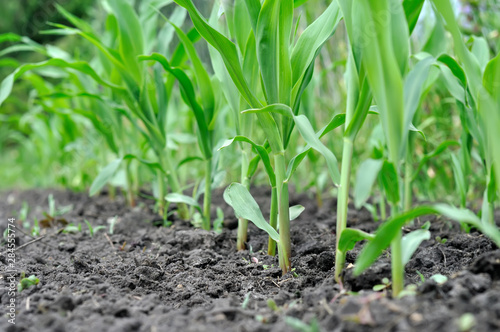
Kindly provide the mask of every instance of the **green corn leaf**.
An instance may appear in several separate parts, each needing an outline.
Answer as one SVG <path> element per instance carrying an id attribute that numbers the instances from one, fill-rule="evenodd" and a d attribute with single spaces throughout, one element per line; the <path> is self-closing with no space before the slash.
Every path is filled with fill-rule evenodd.
<path id="1" fill-rule="evenodd" d="M 361 86 L 361 92 L 359 96 L 358 102 L 353 115 L 344 133 L 344 137 L 347 137 L 353 141 L 357 135 L 363 124 L 369 112 L 371 101 L 372 103 L 372 96 L 370 88 L 367 80 L 365 78 Z"/>
<path id="2" fill-rule="evenodd" d="M 118 158 L 109 164 L 100 171 L 98 175 L 94 180 L 89 190 L 89 195 L 92 196 L 99 192 L 113 177 L 116 172 L 121 164 L 123 158 Z"/>
<path id="3" fill-rule="evenodd" d="M 467 194 L 468 188 L 466 181 L 465 175 L 463 171 L 462 166 L 458 158 L 455 154 L 451 154 L 452 161 L 452 165 L 453 173 L 457 190 L 461 198 L 461 206 L 465 206 L 467 198 Z"/>
<path id="4" fill-rule="evenodd" d="M 429 56 L 422 60 L 421 59 L 408 74 L 404 83 L 404 108 L 405 112 L 404 117 L 404 126 L 405 124 L 404 132 L 407 133 L 416 111 L 420 103 L 424 90 L 424 86 L 428 78 L 428 76 L 431 66 L 435 62 L 433 57 Z"/>
<path id="5" fill-rule="evenodd" d="M 294 116 L 294 121 L 301 135 L 306 142 L 308 144 L 314 149 L 324 156 L 326 161 L 328 168 L 329 173 L 332 179 L 335 184 L 340 184 L 340 175 L 338 167 L 338 163 L 336 158 L 332 151 L 331 151 L 320 141 L 315 132 L 311 124 L 307 118 L 303 114 L 298 116 Z"/>
<path id="6" fill-rule="evenodd" d="M 276 112 L 282 114 L 290 114 L 293 118 L 294 122 L 303 138 L 309 146 L 317 151 L 325 157 L 330 175 L 334 183 L 338 184 L 340 181 L 340 174 L 338 168 L 338 163 L 335 156 L 319 139 L 308 119 L 304 115 L 294 116 L 291 108 L 286 105 L 280 104 L 273 104 L 259 110 L 254 109 L 250 111 L 259 113 L 268 112 Z M 293 172 L 294 167 L 292 166 L 290 174 Z M 294 159 L 300 163 L 299 158 Z"/>
<path id="7" fill-rule="evenodd" d="M 348 251 L 353 249 L 357 242 L 365 240 L 369 241 L 375 238 L 375 235 L 367 233 L 358 229 L 346 228 L 341 234 L 338 246 L 338 250 L 344 253 Z"/>
<path id="8" fill-rule="evenodd" d="M 315 59 L 317 52 L 330 36 L 334 33 L 341 18 L 341 13 L 338 5 L 336 1 L 333 1 L 323 13 L 310 25 L 303 32 L 298 39 L 296 44 L 293 49 L 291 58 L 291 62 L 293 71 L 292 84 L 294 86 L 301 81 L 307 69 Z"/>
<path id="9" fill-rule="evenodd" d="M 446 54 L 441 54 L 436 60 L 446 65 L 452 72 L 454 76 L 458 78 L 464 87 L 467 86 L 467 78 L 465 72 L 460 64 L 453 58 L 450 55 Z"/>
<path id="10" fill-rule="evenodd" d="M 205 116 L 201 107 L 196 100 L 196 98 L 193 86 L 187 75 L 180 68 L 172 68 L 165 57 L 162 54 L 154 53 L 150 56 L 140 56 L 138 60 L 153 60 L 159 62 L 167 72 L 171 73 L 179 82 L 186 97 L 186 100 L 195 116 L 198 128 L 199 145 L 205 158 L 208 159 L 212 156 L 211 141 Z"/>
<path id="11" fill-rule="evenodd" d="M 195 74 L 197 79 L 206 120 L 207 124 L 211 122 L 214 115 L 214 106 L 215 102 L 214 93 L 212 88 L 212 84 L 209 76 L 204 66 L 198 56 L 193 44 L 186 34 L 172 22 L 168 22 L 173 26 L 185 48 L 189 56 L 191 61 L 194 68 Z"/>
<path id="12" fill-rule="evenodd" d="M 371 265 L 390 244 L 391 242 L 401 229 L 401 228 L 405 223 L 422 215 L 434 213 L 434 209 L 427 207 L 419 207 L 394 217 L 380 226 L 376 232 L 375 236 L 362 250 L 355 264 L 354 271 L 354 275 L 359 275 Z"/>
<path id="13" fill-rule="evenodd" d="M 269 155 L 266 149 L 262 146 L 255 143 L 250 139 L 244 136 L 237 136 L 229 140 L 226 140 L 223 144 L 218 150 L 220 150 L 231 145 L 234 141 L 240 142 L 244 142 L 249 144 L 258 152 L 259 156 L 263 163 L 266 171 L 268 175 L 270 181 L 271 187 L 276 187 L 276 178 L 270 159 Z"/>
<path id="14" fill-rule="evenodd" d="M 234 83 L 242 95 L 251 107 L 261 107 L 261 104 L 249 88 L 243 74 L 237 50 L 235 44 L 228 39 L 208 24 L 202 17 L 191 0 L 175 0 L 176 3 L 187 9 L 188 13 L 189 13 L 194 25 L 202 37 L 218 51 L 222 57 L 224 63 Z"/>
<path id="15" fill-rule="evenodd" d="M 412 256 L 424 240 L 429 240 L 431 236 L 430 232 L 428 230 L 420 229 L 421 230 L 416 230 L 406 235 L 402 239 L 402 259 L 403 265 L 406 265 L 410 260 Z"/>
<path id="16" fill-rule="evenodd" d="M 287 168 L 286 178 L 289 182 L 292 176 L 297 168 L 304 159 L 309 153 L 312 148 L 309 144 L 305 147 L 304 151 L 295 156 L 291 159 Z M 330 122 L 315 135 L 320 138 L 321 138 L 328 133 L 333 130 L 341 126 L 345 123 L 346 115 L 344 114 L 339 114 L 334 116 Z"/>
<path id="17" fill-rule="evenodd" d="M 294 3 L 294 8 L 296 8 L 304 4 L 308 1 L 310 0 L 295 0 L 293 1 Z"/>
<path id="18" fill-rule="evenodd" d="M 255 35 L 257 44 L 257 54 L 260 66 L 262 78 L 267 98 L 268 104 L 281 103 L 289 105 L 291 96 L 291 66 L 288 52 L 291 29 L 291 22 L 293 15 L 293 5 L 290 0 L 265 0 L 262 5 L 257 24 L 257 31 Z"/>
<path id="19" fill-rule="evenodd" d="M 197 201 L 191 197 L 189 196 L 177 193 L 169 193 L 169 194 L 165 196 L 165 200 L 171 203 L 181 203 L 189 205 L 194 207 L 201 213 L 203 212 L 202 211 L 201 207 Z"/>
<path id="20" fill-rule="evenodd" d="M 234 38 L 240 50 L 245 50 L 246 45 L 248 41 L 250 33 L 253 33 L 252 27 L 251 20 L 244 0 L 234 0 L 234 11 L 233 16 L 231 22 L 229 17 L 226 17 L 226 19 L 228 26 L 232 23 L 231 25 L 237 27 L 234 32 Z M 223 2 L 223 6 L 224 5 L 231 2 Z"/>
<path id="21" fill-rule="evenodd" d="M 294 205 L 289 208 L 289 216 L 290 220 L 294 220 L 298 218 L 305 209 L 305 207 L 301 205 Z"/>
<path id="22" fill-rule="evenodd" d="M 437 56 L 442 53 L 447 51 L 446 33 L 445 28 L 440 20 L 436 20 L 435 25 L 430 35 L 422 49 L 424 51 L 437 57 Z"/>
<path id="23" fill-rule="evenodd" d="M 354 268 L 354 275 L 359 275 L 371 265 L 390 244 L 392 240 L 404 225 L 411 220 L 424 215 L 433 214 L 438 214 L 461 223 L 467 223 L 476 228 L 491 239 L 498 245 L 500 244 L 500 230 L 489 223 L 483 224 L 479 218 L 471 211 L 466 209 L 459 209 L 446 204 L 438 204 L 431 206 L 421 206 L 399 215 L 393 217 L 388 221 L 381 225 L 376 232 L 374 239 L 367 244 L 363 249 L 360 254 Z"/>
<path id="24" fill-rule="evenodd" d="M 408 22 L 409 32 L 411 34 L 415 27 L 421 12 L 422 8 L 423 8 L 424 0 L 404 0 L 403 3 L 404 10 L 406 18 Z"/>
<path id="25" fill-rule="evenodd" d="M 280 242 L 279 236 L 275 229 L 269 225 L 269 223 L 265 220 L 257 203 L 244 185 L 237 183 L 232 183 L 225 191 L 223 196 L 226 203 L 233 208 L 237 217 L 246 219 L 251 221 L 259 228 L 265 231 L 272 239 L 278 243 Z"/>
<path id="26" fill-rule="evenodd" d="M 497 184 L 497 188 L 500 188 L 500 166 L 500 136 L 498 128 L 500 128 L 500 117 L 499 113 L 500 107 L 500 54 L 489 62 L 485 69 L 483 77 L 483 85 L 485 90 L 481 96 L 479 107 L 484 123 L 485 121 L 488 136 L 490 153 L 493 157 L 493 159 Z"/>
<path id="27" fill-rule="evenodd" d="M 257 30 L 257 23 L 261 8 L 261 4 L 260 0 L 245 0 L 245 2 L 252 27 L 254 34 Z"/>
<path id="28" fill-rule="evenodd" d="M 460 146 L 460 143 L 456 141 L 450 140 L 448 140 L 441 143 L 431 152 L 425 155 L 424 156 L 420 161 L 418 166 L 412 176 L 412 181 L 414 181 L 418 176 L 420 171 L 425 164 L 431 159 L 443 153 L 448 148 L 454 146 Z"/>
<path id="29" fill-rule="evenodd" d="M 367 200 L 370 196 L 373 186 L 382 167 L 383 161 L 379 159 L 367 159 L 361 163 L 356 174 L 356 178 L 354 190 L 354 204 L 356 209 L 359 209 Z"/>
<path id="30" fill-rule="evenodd" d="M 408 30 L 401 21 L 401 5 L 396 3 L 400 0 L 383 0 L 379 1 L 361 0 L 353 2 L 354 25 L 366 26 L 367 22 L 373 22 L 373 33 L 365 34 L 362 46 L 370 50 L 370 55 L 362 58 L 373 95 L 377 103 L 386 137 L 391 162 L 395 163 L 399 161 L 399 157 L 406 145 L 404 141 L 404 116 L 402 71 L 406 66 L 408 46 Z M 393 48 L 397 44 L 397 51 Z"/>
<path id="31" fill-rule="evenodd" d="M 0 106 L 11 93 L 14 81 L 26 72 L 32 70 L 52 66 L 67 69 L 72 69 L 78 71 L 91 77 L 98 83 L 114 89 L 120 93 L 124 92 L 123 88 L 103 80 L 86 62 L 67 62 L 61 59 L 52 59 L 42 62 L 29 64 L 25 64 L 18 68 L 3 80 L 0 86 Z"/>
<path id="32" fill-rule="evenodd" d="M 455 99 L 463 104 L 467 104 L 466 97 L 466 91 L 462 85 L 458 77 L 454 76 L 452 70 L 447 66 L 439 63 L 439 68 L 441 72 L 444 81 L 447 89 L 450 93 Z"/>
<path id="33" fill-rule="evenodd" d="M 386 160 L 383 164 L 380 173 L 380 179 L 384 189 L 388 201 L 395 205 L 399 203 L 400 199 L 399 177 L 396 170 L 394 164 Z"/>
<path id="34" fill-rule="evenodd" d="M 126 0 L 108 0 L 109 5 L 110 5 L 117 20 L 119 28 L 119 52 L 126 66 L 128 72 L 130 72 L 140 87 L 142 84 L 142 72 L 141 67 L 137 59 L 138 56 L 144 53 L 144 44 L 142 27 L 136 14 L 132 6 Z"/>
<path id="35" fill-rule="evenodd" d="M 485 38 L 481 37 L 472 37 L 473 39 L 473 43 L 471 51 L 472 53 L 475 57 L 481 69 L 481 72 L 484 72 L 484 70 L 490 59 L 489 48 L 488 43 Z"/>
<path id="36" fill-rule="evenodd" d="M 18 42 L 22 40 L 22 38 L 21 36 L 14 33 L 8 32 L 10 33 L 4 33 L 0 34 L 0 44 L 6 42 Z"/>

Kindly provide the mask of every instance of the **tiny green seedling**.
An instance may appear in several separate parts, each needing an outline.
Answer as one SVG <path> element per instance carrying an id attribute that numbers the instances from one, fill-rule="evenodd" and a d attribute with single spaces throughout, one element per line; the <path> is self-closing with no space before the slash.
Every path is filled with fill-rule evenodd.
<path id="1" fill-rule="evenodd" d="M 460 332 L 465 332 L 472 331 L 475 326 L 477 323 L 475 316 L 471 313 L 466 313 L 459 317 L 457 324 Z"/>
<path id="2" fill-rule="evenodd" d="M 213 222 L 213 229 L 216 233 L 220 234 L 222 232 L 224 220 L 224 214 L 223 210 L 219 207 L 218 206 L 216 211 L 217 213 L 217 217 Z"/>
<path id="3" fill-rule="evenodd" d="M 310 324 L 305 323 L 299 319 L 298 318 L 286 316 L 285 319 L 285 323 L 291 327 L 295 330 L 301 332 L 317 332 L 321 331 L 319 327 L 318 321 L 315 318 L 311 320 Z"/>
<path id="4" fill-rule="evenodd" d="M 389 288 L 391 285 L 391 283 L 389 279 L 387 278 L 383 278 L 382 280 L 382 284 L 380 284 L 373 286 L 373 290 L 378 292 L 379 291 L 385 290 Z"/>
<path id="5" fill-rule="evenodd" d="M 92 226 L 88 220 L 84 219 L 84 221 L 87 225 L 89 230 L 90 236 L 92 238 L 96 232 L 102 229 L 105 229 L 105 226 L 99 225 L 101 226 L 92 227 Z"/>
<path id="6" fill-rule="evenodd" d="M 26 289 L 30 288 L 31 286 L 35 286 L 39 284 L 39 279 L 34 275 L 32 275 L 27 278 L 25 278 L 25 274 L 26 273 L 22 272 L 21 277 L 21 279 L 17 286 L 17 289 L 19 293 Z"/>
<path id="7" fill-rule="evenodd" d="M 425 283 L 425 279 L 426 281 L 425 277 L 420 271 L 416 270 L 416 272 L 419 276 L 420 278 L 421 284 Z"/>
<path id="8" fill-rule="evenodd" d="M 62 232 L 65 233 L 77 233 L 82 231 L 82 227 L 80 222 L 77 227 L 74 223 L 71 223 L 64 227 L 64 228 Z"/>
<path id="9" fill-rule="evenodd" d="M 250 301 L 251 292 L 250 292 L 246 294 L 241 306 L 243 310 L 247 309 L 248 306 Z"/>
<path id="10" fill-rule="evenodd" d="M 114 232 L 114 228 L 116 223 L 118 219 L 117 215 L 112 218 L 108 219 L 109 227 L 109 234 L 111 234 L 111 236 Z"/>
<path id="11" fill-rule="evenodd" d="M 436 283 L 441 285 L 442 284 L 446 283 L 448 279 L 449 278 L 441 274 L 435 274 L 430 277 L 430 279 L 434 280 Z"/>
<path id="12" fill-rule="evenodd" d="M 441 244 L 445 244 L 448 240 L 445 238 L 441 238 L 440 236 L 436 236 L 435 238 L 436 242 L 437 242 Z"/>

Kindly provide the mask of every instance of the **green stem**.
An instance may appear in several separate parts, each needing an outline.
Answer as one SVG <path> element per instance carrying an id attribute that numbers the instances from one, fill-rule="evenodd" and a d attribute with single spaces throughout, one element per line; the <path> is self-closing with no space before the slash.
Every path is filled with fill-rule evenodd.
<path id="1" fill-rule="evenodd" d="M 336 242 L 335 271 L 335 280 L 340 283 L 340 276 L 345 264 L 345 252 L 338 250 L 338 248 L 340 237 L 347 225 L 347 217 L 349 196 L 350 178 L 352 160 L 353 146 L 353 142 L 348 138 L 344 138 L 341 172 L 341 179 L 337 204 Z"/>
<path id="2" fill-rule="evenodd" d="M 382 222 L 386 220 L 386 205 L 385 198 L 382 194 L 380 197 L 379 205 L 380 211 L 380 218 Z"/>
<path id="3" fill-rule="evenodd" d="M 171 192 L 177 193 L 181 193 L 180 185 L 178 180 L 177 175 L 173 170 L 168 157 L 164 158 L 162 154 L 160 154 L 160 162 L 163 166 L 167 175 L 168 184 L 169 184 Z M 178 203 L 177 205 L 178 209 L 178 213 L 179 217 L 183 220 L 189 220 L 190 214 L 187 205 L 183 203 Z M 163 200 L 164 200 L 164 197 L 159 197 Z"/>
<path id="4" fill-rule="evenodd" d="M 211 226 L 211 195 L 212 173 L 212 158 L 205 160 L 205 168 L 206 166 L 205 175 L 205 185 L 204 200 L 203 204 L 204 208 L 204 212 L 202 228 L 206 230 L 210 230 Z"/>
<path id="5" fill-rule="evenodd" d="M 237 245 L 237 251 L 244 250 L 246 247 L 248 227 L 248 220 L 242 218 L 238 218 L 238 222 Z M 250 185 L 250 180 L 247 175 L 248 171 L 248 154 L 246 148 L 242 148 L 241 161 L 241 180 L 243 185 L 248 189 Z"/>
<path id="6" fill-rule="evenodd" d="M 397 297 L 404 287 L 404 267 L 402 259 L 402 231 L 403 230 L 399 229 L 396 235 L 391 242 L 391 262 L 392 284 L 393 296 Z M 399 212 L 399 207 L 395 204 L 391 206 L 391 215 L 396 216 Z"/>
<path id="7" fill-rule="evenodd" d="M 165 204 L 165 196 L 164 179 L 163 174 L 161 170 L 157 170 L 156 174 L 157 178 L 158 190 L 158 211 L 161 216 L 164 216 Z"/>
<path id="8" fill-rule="evenodd" d="M 412 173 L 413 173 L 410 155 L 410 145 L 409 143 L 408 146 L 405 164 L 404 190 L 404 211 L 406 212 L 410 210 L 412 206 Z"/>
<path id="9" fill-rule="evenodd" d="M 404 268 L 402 260 L 402 232 L 400 228 L 391 243 L 391 254 L 392 284 L 393 296 L 396 297 L 403 290 L 404 286 Z"/>
<path id="10" fill-rule="evenodd" d="M 276 231 L 277 229 L 278 217 L 278 196 L 277 189 L 276 187 L 272 187 L 271 197 L 270 218 L 269 222 L 272 228 L 273 227 Z M 275 241 L 270 237 L 269 236 L 268 245 L 268 255 L 273 256 L 275 256 L 276 252 L 276 241 Z"/>
<path id="11" fill-rule="evenodd" d="M 116 189 L 113 185 L 109 184 L 108 183 L 109 195 L 110 200 L 114 201 L 116 197 Z"/>
<path id="12" fill-rule="evenodd" d="M 127 189 L 127 201 L 130 207 L 134 207 L 135 206 L 135 202 L 132 183 L 133 183 L 131 171 L 130 166 L 130 162 L 131 161 L 127 162 L 125 169 L 126 173 Z"/>
<path id="13" fill-rule="evenodd" d="M 289 200 L 288 183 L 285 181 L 286 177 L 286 167 L 284 151 L 280 151 L 274 155 L 275 163 L 275 168 L 278 198 L 278 219 L 279 225 L 280 247 L 280 255 L 279 253 L 280 266 L 284 275 L 291 270 L 291 264 L 290 259 L 291 255 L 289 207 Z"/>

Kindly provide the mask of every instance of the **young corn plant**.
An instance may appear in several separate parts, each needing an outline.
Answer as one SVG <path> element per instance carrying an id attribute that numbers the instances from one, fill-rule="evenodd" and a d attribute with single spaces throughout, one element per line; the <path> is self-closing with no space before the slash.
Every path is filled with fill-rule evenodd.
<path id="1" fill-rule="evenodd" d="M 498 243 L 500 232 L 489 224 L 481 222 L 474 214 L 467 210 L 460 210 L 444 205 L 437 205 L 430 207 L 419 207 L 401 214 L 399 175 L 399 164 L 401 159 L 407 155 L 408 135 L 412 120 L 421 98 L 432 66 L 440 69 L 442 58 L 437 60 L 428 54 L 415 56 L 419 61 L 408 72 L 408 31 L 409 31 L 402 5 L 397 1 L 382 1 L 378 2 L 354 1 L 351 8 L 356 14 L 354 20 L 358 20 L 358 26 L 371 26 L 374 30 L 373 34 L 358 35 L 357 42 L 364 42 L 352 48 L 362 52 L 367 49 L 371 51 L 369 56 L 361 57 L 371 87 L 385 134 L 389 158 L 383 162 L 380 171 L 382 175 L 381 180 L 387 199 L 391 205 L 391 218 L 378 229 L 375 236 L 347 228 L 342 234 L 338 245 L 340 251 L 352 249 L 354 243 L 362 239 L 370 240 L 358 259 L 353 273 L 358 274 L 368 267 L 387 245 L 391 244 L 392 277 L 393 293 L 396 297 L 404 287 L 404 263 L 408 261 L 403 256 L 405 252 L 401 234 L 401 227 L 410 220 L 423 214 L 437 213 L 474 226 Z M 414 237 L 421 242 L 423 234 Z"/>
<path id="2" fill-rule="evenodd" d="M 283 1 L 267 0 L 261 4 L 258 0 L 245 0 L 246 12 L 249 17 L 252 30 L 248 38 L 250 42 L 255 42 L 255 52 L 259 67 L 264 99 L 257 98 L 258 92 L 250 88 L 242 68 L 240 54 L 255 58 L 254 53 L 239 53 L 236 45 L 229 39 L 205 21 L 191 0 L 176 0 L 175 2 L 187 9 L 193 23 L 200 34 L 220 55 L 230 78 L 250 108 L 246 113 L 254 113 L 263 129 L 273 156 L 277 190 L 277 213 L 279 236 L 273 226 L 265 227 L 272 237 L 279 244 L 279 260 L 283 274 L 291 270 L 290 259 L 291 254 L 289 201 L 286 151 L 294 124 L 298 126 L 307 143 L 314 147 L 319 141 L 306 117 L 296 115 L 300 104 L 300 98 L 312 75 L 314 60 L 322 45 L 335 30 L 340 18 L 337 3 L 332 3 L 321 16 L 303 32 L 293 46 L 291 42 L 293 35 L 293 17 L 294 1 L 290 0 Z M 248 218 L 248 190 L 243 185 L 231 185 L 226 191 L 225 197 L 232 206 L 239 217 L 257 222 L 251 218 L 262 220 L 260 211 L 253 211 Z M 329 166 L 333 176 L 339 176 L 335 158 L 329 150 L 325 152 L 322 145 L 321 150 L 328 154 Z M 259 209 L 254 204 L 252 208 Z"/>

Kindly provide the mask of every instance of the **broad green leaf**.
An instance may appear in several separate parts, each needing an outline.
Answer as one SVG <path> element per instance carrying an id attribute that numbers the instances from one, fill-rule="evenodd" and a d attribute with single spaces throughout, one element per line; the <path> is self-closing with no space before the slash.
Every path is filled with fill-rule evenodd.
<path id="1" fill-rule="evenodd" d="M 287 168 L 286 178 L 289 182 L 291 179 L 291 177 L 297 168 L 304 159 L 308 154 L 312 148 L 309 144 L 305 147 L 304 151 L 298 154 L 291 159 Z M 321 138 L 328 133 L 333 130 L 339 127 L 345 123 L 345 118 L 346 118 L 345 114 L 338 114 L 332 118 L 329 123 L 316 134 L 317 137 Z"/>
<path id="2" fill-rule="evenodd" d="M 118 169 L 123 159 L 120 158 L 115 160 L 102 169 L 94 180 L 89 190 L 89 195 L 92 196 L 99 192 L 107 183 L 111 180 Z"/>
<path id="3" fill-rule="evenodd" d="M 365 246 L 359 256 L 354 269 L 354 275 L 359 275 L 375 261 L 386 248 L 388 248 L 392 240 L 404 225 L 411 220 L 424 215 L 431 214 L 438 214 L 446 217 L 461 223 L 466 223 L 475 227 L 495 242 L 497 246 L 500 244 L 500 231 L 497 227 L 490 224 L 483 224 L 477 216 L 472 211 L 465 209 L 459 209 L 446 204 L 437 204 L 432 206 L 424 206 L 418 207 L 409 211 L 393 217 L 388 221 L 381 225 L 376 232 L 374 239 Z"/>
<path id="4" fill-rule="evenodd" d="M 332 1 L 326 10 L 310 25 L 303 32 L 298 39 L 296 44 L 293 49 L 291 59 L 293 74 L 292 83 L 294 87 L 302 78 L 306 70 L 314 59 L 317 51 L 335 31 L 338 24 L 341 18 L 339 7 L 336 1 Z"/>
<path id="5" fill-rule="evenodd" d="M 289 216 L 290 220 L 294 220 L 298 218 L 300 215 L 305 209 L 305 207 L 301 205 L 294 205 L 289 208 Z"/>
<path id="6" fill-rule="evenodd" d="M 488 43 L 485 38 L 481 37 L 473 37 L 473 43 L 472 48 L 471 50 L 481 68 L 481 72 L 483 72 L 490 59 L 489 51 L 489 47 Z"/>
<path id="7" fill-rule="evenodd" d="M 443 79 L 445 83 L 447 89 L 454 98 L 462 103 L 462 104 L 466 104 L 466 92 L 464 88 L 460 83 L 459 78 L 453 75 L 453 73 L 450 68 L 443 64 L 439 64 L 438 67 L 440 68 Z"/>
<path id="8" fill-rule="evenodd" d="M 403 3 L 404 10 L 406 18 L 408 22 L 409 29 L 410 35 L 414 29 L 416 25 L 422 9 L 424 2 L 424 0 L 404 0 Z"/>
<path id="9" fill-rule="evenodd" d="M 346 228 L 341 234 L 338 246 L 338 250 L 344 253 L 348 251 L 353 249 L 357 242 L 365 240 L 372 240 L 375 236 L 375 235 L 367 233 L 358 229 Z"/>
<path id="10" fill-rule="evenodd" d="M 464 87 L 467 86 L 467 78 L 465 73 L 461 65 L 453 58 L 450 55 L 446 54 L 441 54 L 436 60 L 440 62 L 447 66 L 452 72 L 454 76 L 458 78 Z"/>
<path id="11" fill-rule="evenodd" d="M 319 139 L 316 134 L 311 124 L 307 118 L 303 115 L 298 116 L 294 116 L 294 122 L 302 137 L 306 142 L 310 146 L 321 154 L 322 154 L 326 161 L 328 168 L 329 173 L 332 179 L 335 184 L 340 184 L 340 175 L 337 160 L 335 156 L 332 151 L 327 148 Z"/>
<path id="12" fill-rule="evenodd" d="M 486 125 L 490 153 L 493 157 L 493 161 L 495 169 L 495 176 L 497 183 L 497 188 L 500 188 L 500 166 L 500 136 L 498 128 L 500 128 L 500 53 L 495 58 L 490 61 L 486 67 L 483 77 L 483 82 L 484 88 L 479 105 L 480 112 Z"/>
<path id="13" fill-rule="evenodd" d="M 223 196 L 226 203 L 233 208 L 237 217 L 246 219 L 251 221 L 259 228 L 263 230 L 275 241 L 279 244 L 279 236 L 275 229 L 269 225 L 269 223 L 265 220 L 257 203 L 244 185 L 237 183 L 233 183 L 226 188 Z"/>
<path id="14" fill-rule="evenodd" d="M 362 126 L 368 114 L 372 100 L 372 96 L 370 88 L 367 80 L 365 79 L 362 84 L 360 93 L 356 107 L 347 127 L 345 131 L 344 136 L 354 141 L 354 140 Z"/>
<path id="15" fill-rule="evenodd" d="M 384 161 L 381 169 L 379 178 L 380 178 L 382 184 L 386 194 L 387 200 L 394 205 L 398 204 L 400 199 L 399 176 L 393 163 L 388 161 Z"/>
<path id="16" fill-rule="evenodd" d="M 356 174 L 356 178 L 354 190 L 354 204 L 356 209 L 359 209 L 367 200 L 371 195 L 373 186 L 382 167 L 383 161 L 379 159 L 367 159 L 361 163 L 358 169 Z"/>
<path id="17" fill-rule="evenodd" d="M 261 71 L 262 79 L 265 89 L 268 104 L 282 103 L 290 106 L 291 92 L 291 67 L 289 53 L 289 44 L 293 14 L 293 5 L 292 0 L 265 0 L 262 5 L 257 24 L 257 30 L 255 36 L 257 44 L 257 54 Z"/>
<path id="18" fill-rule="evenodd" d="M 11 32 L 7 33 L 4 33 L 0 34 L 0 44 L 6 42 L 17 42 L 21 41 L 22 37 L 21 36 Z"/>
<path id="19" fill-rule="evenodd" d="M 258 108 L 262 106 L 261 104 L 249 88 L 243 74 L 237 50 L 235 44 L 228 39 L 212 27 L 204 20 L 199 12 L 196 8 L 191 0 L 175 0 L 176 3 L 187 9 L 189 13 L 194 25 L 199 32 L 201 36 L 219 52 L 230 75 L 234 83 L 242 95 L 251 107 Z"/>
<path id="20" fill-rule="evenodd" d="M 404 84 L 404 100 L 405 118 L 404 122 L 405 128 L 404 127 L 405 134 L 409 130 L 409 126 L 413 120 L 414 115 L 420 103 L 420 101 L 424 92 L 424 85 L 426 82 L 431 65 L 434 63 L 434 57 L 429 56 L 421 60 L 420 60 L 408 74 L 406 77 Z"/>
<path id="21" fill-rule="evenodd" d="M 395 2 L 400 0 L 384 0 L 378 1 L 361 0 L 353 2 L 354 26 L 365 27 L 367 23 L 372 22 L 373 33 L 363 35 L 364 39 L 358 41 L 364 44 L 358 46 L 370 50 L 370 55 L 362 58 L 373 95 L 378 105 L 389 151 L 390 160 L 394 163 L 399 161 L 401 153 L 406 145 L 404 141 L 404 116 L 402 70 L 406 67 L 408 43 L 408 31 L 407 26 L 402 28 L 403 23 L 397 18 L 401 15 L 402 7 Z M 398 50 L 394 50 L 394 44 L 398 45 Z M 406 59 L 402 59 L 405 55 Z"/>
<path id="22" fill-rule="evenodd" d="M 165 196 L 165 200 L 171 203 L 182 203 L 195 207 L 202 214 L 202 210 L 199 204 L 196 200 L 189 196 L 177 193 L 169 193 L 169 194 Z"/>
<path id="23" fill-rule="evenodd" d="M 447 50 L 447 46 L 446 31 L 441 21 L 442 20 L 436 20 L 433 30 L 423 47 L 422 50 L 436 57 Z"/>
<path id="24" fill-rule="evenodd" d="M 141 67 L 136 57 L 144 53 L 144 44 L 142 27 L 136 14 L 132 6 L 126 0 L 108 0 L 109 5 L 110 5 L 117 20 L 119 28 L 119 51 L 123 60 L 126 65 L 127 71 L 131 73 L 138 85 L 142 86 L 142 72 Z"/>
<path id="25" fill-rule="evenodd" d="M 257 24 L 259 15 L 261 8 L 261 4 L 260 0 L 245 0 L 245 2 L 252 27 L 254 34 L 257 30 Z"/>
<path id="26" fill-rule="evenodd" d="M 428 230 L 420 229 L 421 230 L 416 230 L 404 236 L 401 243 L 402 247 L 402 259 L 403 265 L 406 265 L 410 260 L 412 256 L 424 240 L 429 240 L 431 236 L 430 232 Z"/>
<path id="27" fill-rule="evenodd" d="M 358 257 L 354 269 L 354 275 L 359 275 L 371 265 L 390 244 L 391 242 L 401 229 L 401 228 L 405 223 L 422 215 L 435 213 L 433 208 L 424 206 L 425 207 L 419 207 L 392 218 L 380 226 L 376 233 L 374 238 L 369 242 L 365 246 Z"/>

